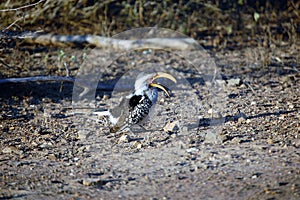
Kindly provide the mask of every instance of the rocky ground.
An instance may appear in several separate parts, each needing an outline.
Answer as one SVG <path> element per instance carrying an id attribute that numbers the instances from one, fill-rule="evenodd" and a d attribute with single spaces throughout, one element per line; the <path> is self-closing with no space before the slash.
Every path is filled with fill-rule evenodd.
<path id="1" fill-rule="evenodd" d="M 248 5 L 229 8 L 220 5 L 199 3 L 197 10 L 192 10 L 193 6 L 186 6 L 185 2 L 160 4 L 153 3 L 142 5 L 141 1 L 120 4 L 116 1 L 101 3 L 97 1 L 40 1 L 33 6 L 23 7 L 17 3 L 12 6 L 21 8 L 2 11 L 3 23 L 0 30 L 11 31 L 43 30 L 48 33 L 113 35 L 133 27 L 158 26 L 171 28 L 190 35 L 206 48 L 206 57 L 191 56 L 192 60 L 169 51 L 146 49 L 123 53 L 105 68 L 95 68 L 91 63 L 105 63 L 115 54 L 108 54 L 99 48 L 94 61 L 91 57 L 96 50 L 89 46 L 46 46 L 28 43 L 14 38 L 0 38 L 0 82 L 5 78 L 44 76 L 69 76 L 74 77 L 88 69 L 95 69 L 103 75 L 99 80 L 101 86 L 116 86 L 118 90 L 99 89 L 86 99 L 75 100 L 83 91 L 76 82 L 45 82 L 1 83 L 0 108 L 0 199 L 206 199 L 300 199 L 300 54 L 299 31 L 296 26 L 299 22 L 298 5 L 294 0 L 278 14 L 276 5 L 272 12 L 267 11 L 273 7 L 267 4 L 264 12 Z M 172 93 L 169 99 L 161 93 L 155 111 L 145 125 L 146 132 L 136 128 L 135 133 L 111 134 L 105 120 L 92 114 L 95 109 L 104 109 L 115 106 L 124 92 L 121 87 L 130 85 L 139 71 L 154 71 L 170 72 L 179 80 L 175 85 L 165 81 Z M 169 6 L 182 13 L 168 13 Z M 1 4 L 1 8 L 8 8 L 9 3 Z M 213 62 L 200 64 L 208 58 Z M 126 19 L 123 13 L 131 13 Z M 194 55 L 192 51 L 188 55 Z"/>
<path id="2" fill-rule="evenodd" d="M 101 198 L 172 199 L 300 199 L 300 134 L 299 63 L 295 56 L 300 51 L 296 46 L 289 54 L 283 54 L 284 48 L 273 53 L 272 63 L 266 67 L 256 63 L 254 54 L 263 49 L 244 49 L 240 51 L 221 51 L 214 54 L 219 75 L 214 81 L 219 89 L 219 95 L 212 95 L 211 82 L 190 76 L 189 65 L 176 55 L 160 52 L 136 52 L 116 60 L 108 70 L 104 79 L 113 79 L 136 65 L 127 64 L 141 59 L 140 67 L 149 62 L 166 66 L 165 71 L 177 73 L 178 85 L 172 88 L 172 98 L 167 98 L 161 93 L 155 114 L 145 126 L 148 131 L 134 134 L 113 135 L 109 133 L 104 121 L 91 114 L 91 109 L 85 110 L 72 109 L 72 83 L 37 83 L 3 84 L 1 96 L 1 195 L 1 199 L 32 199 L 51 198 L 97 199 Z M 119 101 L 118 93 L 97 90 L 95 107 L 106 108 Z M 34 74 L 35 70 L 51 70 L 50 67 L 42 69 L 36 65 L 31 69 L 25 70 L 21 73 Z M 64 60 L 75 55 L 80 58 L 73 50 L 66 50 Z M 177 128 L 162 129 L 168 122 L 177 122 Z M 71 73 L 77 73 L 77 64 L 72 64 L 70 68 Z M 199 123 L 198 129 L 188 125 Z M 51 59 L 56 62 L 58 56 L 52 55 Z M 1 73 L 9 73 L 8 68 Z"/>

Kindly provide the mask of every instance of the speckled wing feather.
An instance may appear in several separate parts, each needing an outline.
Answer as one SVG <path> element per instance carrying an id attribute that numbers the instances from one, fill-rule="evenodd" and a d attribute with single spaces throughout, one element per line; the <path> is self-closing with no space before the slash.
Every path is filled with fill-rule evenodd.
<path id="1" fill-rule="evenodd" d="M 123 104 L 119 106 L 123 107 L 123 111 L 116 125 L 111 128 L 111 132 L 115 132 L 122 131 L 132 126 L 140 123 L 149 113 L 152 103 L 150 99 L 145 95 L 133 95 L 131 98 L 126 100 L 127 101 L 122 102 Z"/>

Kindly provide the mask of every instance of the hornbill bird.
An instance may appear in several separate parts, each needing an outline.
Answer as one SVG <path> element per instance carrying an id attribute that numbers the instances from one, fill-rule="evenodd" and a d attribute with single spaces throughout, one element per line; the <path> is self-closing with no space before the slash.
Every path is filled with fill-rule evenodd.
<path id="1" fill-rule="evenodd" d="M 109 120 L 113 126 L 109 131 L 113 133 L 118 132 L 129 131 L 131 132 L 130 128 L 135 125 L 140 125 L 146 120 L 149 113 L 152 107 L 154 107 L 158 97 L 158 89 L 159 89 L 166 93 L 167 96 L 170 97 L 170 93 L 166 87 L 158 83 L 154 83 L 155 80 L 159 78 L 166 78 L 176 83 L 176 79 L 172 75 L 162 72 L 153 73 L 147 74 L 142 73 L 138 75 L 134 85 L 134 91 L 130 94 L 123 98 L 118 106 L 114 108 L 107 111 L 93 112 L 99 116 L 108 116 Z"/>

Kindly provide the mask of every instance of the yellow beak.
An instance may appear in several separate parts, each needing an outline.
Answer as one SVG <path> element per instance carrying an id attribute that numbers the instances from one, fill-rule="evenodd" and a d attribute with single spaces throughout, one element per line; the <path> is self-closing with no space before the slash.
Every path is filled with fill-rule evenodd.
<path id="1" fill-rule="evenodd" d="M 152 81 L 153 81 L 159 78 L 166 78 L 174 82 L 175 83 L 177 82 L 175 78 L 171 75 L 163 72 L 156 72 L 158 73 L 154 76 Z M 170 94 L 167 89 L 163 86 L 162 85 L 151 82 L 150 85 L 150 86 L 155 87 L 156 87 L 162 90 L 166 93 L 169 98 L 170 96 Z"/>

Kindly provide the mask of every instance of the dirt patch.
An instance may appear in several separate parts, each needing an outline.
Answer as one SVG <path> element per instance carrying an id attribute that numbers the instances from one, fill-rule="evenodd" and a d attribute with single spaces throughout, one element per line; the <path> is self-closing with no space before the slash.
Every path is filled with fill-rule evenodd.
<path id="1" fill-rule="evenodd" d="M 72 104 L 73 84 L 64 82 L 44 83 L 9 83 L 1 85 L 0 102 L 0 199 L 51 199 L 55 198 L 68 199 L 114 199 L 118 198 L 139 199 L 300 199 L 300 98 L 299 31 L 296 26 L 300 19 L 294 11 L 298 4 L 291 1 L 281 9 L 277 8 L 268 13 L 268 0 L 264 11 L 254 7 L 241 7 L 233 5 L 235 12 L 228 8 L 216 9 L 218 5 L 199 4 L 197 12 L 181 3 L 172 6 L 181 8 L 182 13 L 168 15 L 168 3 L 163 5 L 149 4 L 139 7 L 140 2 L 121 4 L 115 2 L 92 5 L 94 1 L 82 1 L 72 4 L 67 0 L 58 4 L 50 3 L 41 8 L 42 4 L 21 11 L 32 15 L 19 16 L 5 12 L 1 13 L 7 28 L 15 17 L 20 17 L 25 20 L 15 22 L 24 30 L 38 30 L 43 23 L 45 32 L 69 34 L 96 33 L 100 35 L 109 35 L 127 29 L 126 24 L 131 27 L 157 24 L 181 31 L 194 37 L 209 50 L 209 54 L 215 59 L 219 73 L 212 83 L 203 76 L 194 76 L 192 66 L 181 57 L 168 52 L 146 50 L 129 52 L 112 63 L 100 81 L 104 83 L 111 82 L 116 83 L 125 73 L 138 67 L 153 63 L 174 71 L 180 83 L 172 88 L 172 98 L 167 98 L 160 94 L 154 118 L 144 126 L 148 131 L 141 131 L 122 140 L 120 135 L 109 134 L 105 122 L 96 118 L 90 109 L 75 113 Z M 46 75 L 75 76 L 91 51 L 91 47 L 47 47 L 24 43 L 18 40 L 1 38 L 0 78 Z M 109 91 L 97 90 L 95 107 L 102 108 L 112 107 L 119 100 L 119 96 Z M 162 127 L 169 121 L 179 121 L 179 129 L 169 132 L 162 131 Z M 75 12 L 55 24 L 52 20 L 55 12 L 62 15 L 72 8 Z M 132 12 L 129 18 L 120 18 L 126 21 L 117 21 L 113 12 L 120 17 L 127 9 Z M 261 11 L 259 21 L 255 23 L 252 18 L 255 11 Z M 151 6 L 157 8 L 158 16 L 154 20 Z M 198 17 L 199 9 L 205 9 L 204 18 Z M 82 10 L 85 6 L 85 12 L 92 18 L 87 22 Z M 214 93 L 211 89 L 215 83 L 220 90 Z M 192 109 L 199 103 L 201 109 Z M 185 22 L 180 23 L 175 20 L 179 18 Z M 165 21 L 161 20 L 164 15 L 168 16 Z M 198 126 L 184 126 L 188 123 Z M 99 17 L 102 24 L 98 28 Z M 153 20 L 147 21 L 146 16 Z M 277 25 L 280 18 L 282 23 Z"/>
<path id="2" fill-rule="evenodd" d="M 263 67 L 257 66 L 248 66 L 252 63 L 241 63 L 242 51 L 234 51 L 216 54 L 223 77 L 222 82 L 223 94 L 227 104 L 219 115 L 225 117 L 224 122 L 208 127 L 204 120 L 216 118 L 208 112 L 209 108 L 202 110 L 199 129 L 167 133 L 154 126 L 158 123 L 153 121 L 145 127 L 150 131 L 130 135 L 131 141 L 119 141 L 120 136 L 107 134 L 108 129 L 91 116 L 86 118 L 78 114 L 72 115 L 71 103 L 72 84 L 61 83 L 45 84 L 7 84 L 2 86 L 1 117 L 1 198 L 50 198 L 54 197 L 67 198 L 181 198 L 273 198 L 298 199 L 300 194 L 299 163 L 299 149 L 300 145 L 299 134 L 299 84 L 299 66 L 288 65 Z M 181 94 L 186 95 L 186 90 L 173 89 L 173 98 L 165 99 L 161 94 L 156 113 L 164 113 L 174 105 L 182 104 Z M 111 69 L 124 71 L 132 59 L 147 61 L 144 54 L 140 52 L 116 61 Z M 210 93 L 205 93 L 208 84 L 189 79 L 194 93 L 200 92 L 197 97 L 204 101 Z M 172 66 L 184 62 L 174 55 L 153 54 L 152 57 L 163 57 L 155 61 L 163 66 L 167 63 Z M 103 107 L 109 107 L 113 101 L 118 101 L 118 97 L 103 98 L 106 94 L 99 90 L 97 105 Z M 177 118 L 176 113 L 170 112 L 164 120 Z M 210 132 L 219 131 L 218 140 Z M 239 79 L 236 85 L 229 82 L 234 78 Z M 114 76 L 108 77 L 114 80 Z"/>

